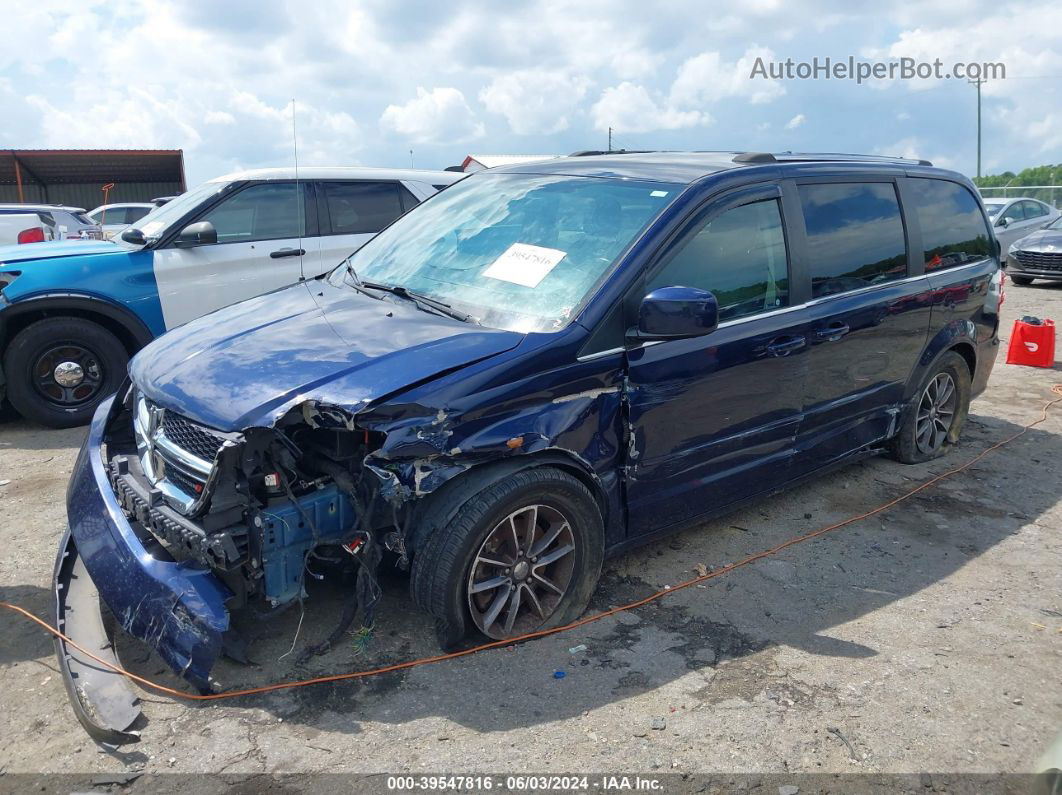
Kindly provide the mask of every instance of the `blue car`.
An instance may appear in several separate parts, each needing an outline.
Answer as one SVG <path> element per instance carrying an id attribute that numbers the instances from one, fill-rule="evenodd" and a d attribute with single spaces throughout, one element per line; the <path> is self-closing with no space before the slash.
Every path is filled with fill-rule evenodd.
<path id="1" fill-rule="evenodd" d="M 130 356 L 159 334 L 222 307 L 330 271 L 335 264 L 408 209 L 464 175 L 447 172 L 393 169 L 312 167 L 301 169 L 256 169 L 210 180 L 143 216 L 116 240 L 44 243 L 0 248 L 0 403 L 6 398 L 23 416 L 54 428 L 86 424 L 101 401 L 122 385 Z"/>
<path id="2" fill-rule="evenodd" d="M 129 380 L 96 411 L 67 494 L 69 527 L 57 564 L 58 620 L 71 636 L 94 649 L 109 649 L 92 603 L 95 588 L 123 630 L 150 643 L 176 672 L 205 691 L 218 654 L 241 645 L 230 616 L 248 609 L 267 616 L 306 598 L 306 571 L 355 573 L 358 592 L 337 622 L 340 635 L 358 614 L 371 626 L 378 592 L 374 578 L 384 551 L 409 573 L 412 600 L 434 617 L 444 648 L 474 634 L 500 640 L 573 621 L 587 607 L 604 559 L 853 460 L 887 450 L 901 462 L 924 462 L 958 442 L 971 399 L 984 390 L 997 353 L 1000 292 L 999 251 L 970 180 L 924 162 L 851 156 L 744 153 L 605 153 L 492 169 L 455 184 L 399 219 L 330 273 L 188 322 L 149 345 L 132 361 Z M 61 644 L 60 659 L 78 715 L 97 735 L 119 741 L 138 709 L 114 678 Z"/>

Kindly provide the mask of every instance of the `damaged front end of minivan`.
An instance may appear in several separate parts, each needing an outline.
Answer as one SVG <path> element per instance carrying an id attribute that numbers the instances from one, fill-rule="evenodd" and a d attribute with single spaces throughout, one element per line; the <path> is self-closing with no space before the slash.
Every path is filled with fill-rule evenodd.
<path id="1" fill-rule="evenodd" d="M 350 407 L 308 397 L 276 412 L 269 422 L 240 431 L 219 431 L 162 406 L 131 385 L 98 412 L 73 474 L 67 500 L 71 526 L 56 568 L 57 620 L 72 640 L 117 665 L 116 655 L 99 619 L 95 590 L 121 630 L 148 643 L 172 669 L 203 693 L 219 690 L 210 672 L 220 654 L 246 660 L 246 645 L 229 619 L 233 611 L 248 610 L 267 618 L 304 599 L 306 578 L 343 565 L 355 575 L 355 590 L 329 638 L 303 656 L 327 650 L 357 618 L 370 627 L 379 590 L 373 578 L 384 550 L 392 552 L 400 568 L 407 568 L 416 535 L 416 512 L 426 497 L 475 465 L 547 454 L 559 444 L 589 479 L 598 478 L 588 458 L 610 458 L 619 451 L 620 385 L 596 385 L 555 399 L 553 391 L 515 401 L 493 421 L 476 423 L 447 410 L 410 403 Z M 58 653 L 76 714 L 94 738 L 110 742 L 131 742 L 139 710 L 135 694 L 124 679 L 96 665 L 61 640 Z"/>

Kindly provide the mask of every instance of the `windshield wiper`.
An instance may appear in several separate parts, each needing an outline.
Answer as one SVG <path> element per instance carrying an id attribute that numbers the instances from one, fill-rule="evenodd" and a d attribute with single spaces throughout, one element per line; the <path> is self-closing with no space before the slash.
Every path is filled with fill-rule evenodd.
<path id="1" fill-rule="evenodd" d="M 456 319 L 463 322 L 472 322 L 478 324 L 471 315 L 454 309 L 446 303 L 399 285 L 388 285 L 371 282 L 360 282 L 362 287 L 388 292 L 411 301 L 420 309 Z"/>
<path id="2" fill-rule="evenodd" d="M 367 286 L 361 280 L 353 266 L 350 256 L 341 262 L 352 281 L 348 282 L 355 290 L 367 296 L 378 300 L 382 300 L 381 296 L 374 295 L 364 288 Z"/>

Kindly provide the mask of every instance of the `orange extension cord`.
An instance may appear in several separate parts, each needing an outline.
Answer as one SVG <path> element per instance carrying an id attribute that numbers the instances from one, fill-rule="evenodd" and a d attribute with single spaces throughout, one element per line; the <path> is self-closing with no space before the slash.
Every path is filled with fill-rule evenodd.
<path id="1" fill-rule="evenodd" d="M 883 512 L 941 481 L 964 471 L 992 452 L 1012 442 L 1034 427 L 1046 421 L 1049 409 L 1062 400 L 1062 384 L 1055 384 L 1051 390 L 1057 397 L 1046 402 L 1038 419 L 1026 425 L 1018 432 L 992 445 L 959 467 L 935 476 L 894 499 L 864 513 L 796 537 L 736 562 L 657 592 L 645 598 L 589 616 L 563 626 L 529 633 L 513 638 L 485 643 L 465 650 L 417 659 L 364 671 L 351 672 L 211 694 L 188 693 L 159 684 L 130 672 L 93 654 L 67 637 L 56 628 L 21 607 L 1 601 L 0 606 L 13 611 L 32 621 L 97 663 L 149 689 L 180 699 L 196 701 L 213 701 L 331 682 L 359 679 L 454 659 L 490 649 L 568 631 L 618 613 L 640 607 L 683 589 L 724 575 L 758 560 L 772 556 L 787 548 L 826 534 Z"/>

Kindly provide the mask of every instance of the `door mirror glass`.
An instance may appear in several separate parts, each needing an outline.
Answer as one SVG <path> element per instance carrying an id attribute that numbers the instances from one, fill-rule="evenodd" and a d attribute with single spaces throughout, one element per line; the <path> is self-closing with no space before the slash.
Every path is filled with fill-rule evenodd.
<path id="1" fill-rule="evenodd" d="M 174 242 L 175 247 L 190 247 L 217 243 L 218 239 L 217 232 L 213 224 L 209 221 L 201 221 L 189 225 L 183 228 Z"/>
<path id="2" fill-rule="evenodd" d="M 718 302 L 710 291 L 682 286 L 659 287 L 643 298 L 639 309 L 637 326 L 628 336 L 641 341 L 686 338 L 706 335 L 714 331 L 718 324 Z"/>
<path id="3" fill-rule="evenodd" d="M 123 241 L 135 245 L 146 245 L 146 238 L 139 228 L 127 228 L 121 232 L 120 236 Z"/>

